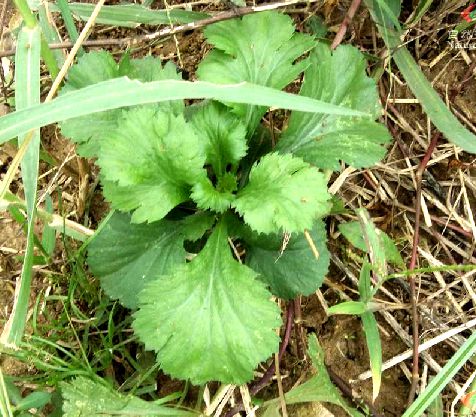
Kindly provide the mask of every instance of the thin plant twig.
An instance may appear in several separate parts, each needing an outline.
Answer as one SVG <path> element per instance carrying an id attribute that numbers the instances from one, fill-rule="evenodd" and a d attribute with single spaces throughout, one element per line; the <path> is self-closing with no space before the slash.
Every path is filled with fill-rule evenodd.
<path id="1" fill-rule="evenodd" d="M 355 391 L 338 375 L 333 371 L 330 367 L 326 366 L 329 376 L 332 382 L 338 387 L 341 392 L 355 404 L 360 407 L 364 409 L 368 408 L 372 417 L 383 417 L 370 402 L 364 401 L 362 398 L 358 397 Z"/>
<path id="2" fill-rule="evenodd" d="M 434 134 L 416 173 L 416 188 L 415 211 L 415 229 L 413 239 L 413 244 L 411 257 L 408 270 L 414 270 L 417 262 L 418 248 L 420 233 L 420 219 L 421 209 L 422 187 L 422 180 L 423 174 L 440 137 L 440 132 Z M 412 369 L 412 381 L 407 402 L 407 406 L 413 403 L 419 379 L 419 328 L 415 277 L 413 274 L 408 277 L 410 289 L 410 297 L 412 317 L 413 360 Z"/>
<path id="3" fill-rule="evenodd" d="M 279 364 L 279 355 L 275 353 L 275 361 L 276 373 L 278 389 L 281 409 L 283 417 L 288 417 L 288 415 L 285 398 L 284 396 L 284 392 L 282 384 L 280 369 Z"/>
<path id="4" fill-rule="evenodd" d="M 347 12 L 331 45 L 331 49 L 335 49 L 339 45 L 340 45 L 347 31 L 348 26 L 352 20 L 360 5 L 361 0 L 353 0 L 353 1 L 349 8 Z"/>
<path id="5" fill-rule="evenodd" d="M 51 88 L 45 100 L 45 102 L 51 101 L 64 78 L 69 68 L 72 64 L 77 53 L 89 35 L 91 29 L 94 25 L 97 17 L 101 9 L 105 2 L 105 0 L 99 0 L 94 9 L 86 24 L 80 34 L 77 40 L 74 44 L 63 65 L 60 71 L 55 79 Z"/>
<path id="6" fill-rule="evenodd" d="M 304 235 L 309 246 L 313 254 L 317 261 L 319 258 L 319 252 L 308 230 L 304 230 Z"/>

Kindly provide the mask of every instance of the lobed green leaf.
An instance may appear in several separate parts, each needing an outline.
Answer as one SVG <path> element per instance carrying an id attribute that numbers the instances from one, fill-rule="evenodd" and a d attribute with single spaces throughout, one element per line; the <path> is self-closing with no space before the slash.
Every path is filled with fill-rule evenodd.
<path id="1" fill-rule="evenodd" d="M 285 153 L 289 152 L 301 157 L 306 161 L 320 168 L 338 170 L 342 161 L 357 168 L 371 166 L 383 158 L 386 151 L 384 145 L 390 141 L 390 136 L 385 126 L 374 121 L 381 110 L 375 82 L 366 75 L 366 62 L 361 52 L 355 47 L 346 45 L 340 46 L 332 52 L 329 46 L 320 42 L 310 54 L 310 66 L 306 69 L 300 95 L 310 97 L 356 109 L 371 115 L 371 117 L 353 117 L 295 112 L 291 114 L 288 127 L 284 131 L 276 147 L 279 152 Z"/>
<path id="2" fill-rule="evenodd" d="M 244 220 L 251 228 L 259 233 L 302 232 L 306 229 L 311 229 L 316 219 L 328 213 L 330 206 L 329 202 L 330 196 L 327 192 L 327 185 L 323 174 L 300 158 L 289 155 L 280 155 L 276 153 L 271 153 L 263 157 L 251 170 L 249 177 L 249 182 L 238 194 L 232 205 L 244 218 Z"/>
<path id="3" fill-rule="evenodd" d="M 124 395 L 119 393 L 104 383 L 100 383 L 89 379 L 85 377 L 78 377 L 70 382 L 64 382 L 60 383 L 63 400 L 63 417 L 118 417 L 137 416 L 160 417 L 164 416 L 173 417 L 185 417 L 198 416 L 197 412 L 183 410 L 165 406 L 150 402 L 145 401 L 137 397 Z"/>
<path id="4" fill-rule="evenodd" d="M 355 409 L 348 405 L 341 395 L 337 387 L 330 380 L 325 363 L 324 353 L 319 344 L 316 336 L 313 334 L 308 337 L 309 354 L 316 372 L 309 380 L 285 393 L 286 404 L 292 404 L 306 402 L 328 402 L 339 406 L 344 409 L 347 414 L 353 417 L 363 417 L 363 415 Z"/>
<path id="5" fill-rule="evenodd" d="M 193 115 L 192 122 L 198 136 L 204 143 L 207 164 L 210 164 L 213 169 L 215 175 L 220 177 L 225 174 L 228 164 L 236 168 L 237 164 L 246 154 L 247 149 L 246 138 L 246 128 L 240 119 L 235 116 L 224 106 L 215 102 L 210 102 L 206 106 L 202 107 Z"/>
<path id="6" fill-rule="evenodd" d="M 197 72 L 199 79 L 223 84 L 239 83 L 244 81 L 281 90 L 295 79 L 308 65 L 307 60 L 295 61 L 314 46 L 314 39 L 307 35 L 296 33 L 292 19 L 288 16 L 275 11 L 269 11 L 245 16 L 241 19 L 236 19 L 208 26 L 204 32 L 208 42 L 216 47 L 200 63 Z M 237 114 L 243 118 L 250 132 L 254 131 L 266 111 L 266 107 L 259 107 L 243 104 L 229 104 Z"/>
<path id="7" fill-rule="evenodd" d="M 198 208 L 207 210 L 211 210 L 222 213 L 228 210 L 236 197 L 232 192 L 236 190 L 236 179 L 233 175 L 232 181 L 234 181 L 234 187 L 229 190 L 226 189 L 222 190 L 215 188 L 209 179 L 205 178 L 193 185 L 191 197 L 194 202 L 196 202 Z"/>
<path id="8" fill-rule="evenodd" d="M 181 79 L 175 67 L 171 62 L 167 62 L 162 68 L 161 60 L 150 56 L 140 59 L 129 59 L 127 55 L 118 65 L 111 54 L 105 51 L 94 51 L 83 55 L 73 67 L 69 70 L 67 82 L 61 91 L 62 95 L 100 82 L 118 78 L 125 75 L 132 79 L 148 82 L 169 79 Z M 84 156 L 97 156 L 99 152 L 99 143 L 107 136 L 108 132 L 115 130 L 123 112 L 120 108 L 91 114 L 81 117 L 69 119 L 61 123 L 62 134 L 78 143 L 78 152 Z M 183 102 L 177 101 L 170 103 L 162 103 L 161 108 L 171 107 L 177 114 L 183 110 Z M 123 65 L 125 60 L 128 65 Z"/>
<path id="9" fill-rule="evenodd" d="M 257 364 L 277 351 L 279 338 L 274 330 L 281 325 L 279 309 L 262 283 L 256 279 L 256 273 L 233 259 L 230 251 L 226 226 L 223 220 L 216 228 L 202 251 L 188 264 L 148 285 L 140 294 L 140 308 L 134 315 L 133 329 L 148 349 L 155 350 L 162 369 L 175 378 L 188 379 L 195 384 L 201 384 L 215 379 L 224 383 L 244 384 L 253 378 L 253 371 Z"/>
<path id="10" fill-rule="evenodd" d="M 203 168 L 205 161 L 204 146 L 196 135 L 194 129 L 187 123 L 182 115 L 177 116 L 149 107 L 138 107 L 123 113 L 123 117 L 118 122 L 117 129 L 110 132 L 102 142 L 98 162 L 103 176 L 106 181 L 105 195 L 112 203 L 113 207 L 125 211 L 133 210 L 132 222 L 136 223 L 157 221 L 164 217 L 169 211 L 179 204 L 189 199 L 191 186 L 207 176 Z"/>
<path id="11" fill-rule="evenodd" d="M 99 231 L 88 246 L 88 263 L 93 274 L 100 278 L 102 287 L 108 296 L 114 299 L 118 299 L 125 306 L 132 309 L 137 308 L 138 300 L 138 295 L 147 284 L 155 280 L 161 275 L 172 273 L 177 266 L 185 264 L 186 252 L 183 245 L 185 240 L 195 240 L 199 238 L 211 227 L 214 220 L 214 216 L 203 214 L 192 215 L 182 221 L 163 220 L 148 224 L 132 224 L 130 215 L 116 212 L 110 219 Z"/>

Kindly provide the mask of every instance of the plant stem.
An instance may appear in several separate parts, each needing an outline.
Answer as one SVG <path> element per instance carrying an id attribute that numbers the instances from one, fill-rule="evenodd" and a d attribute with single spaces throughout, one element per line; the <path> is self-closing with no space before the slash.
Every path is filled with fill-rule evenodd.
<path id="1" fill-rule="evenodd" d="M 361 3 L 361 0 L 353 0 L 353 1 L 348 10 L 331 45 L 331 49 L 335 49 L 339 45 L 340 45 L 346 33 L 349 24 L 352 20 Z"/>
<path id="2" fill-rule="evenodd" d="M 42 33 L 41 38 L 41 55 L 45 63 L 52 78 L 56 77 L 58 73 L 59 69 L 53 54 L 48 44 Z M 37 20 L 35 16 L 30 9 L 26 0 L 14 0 L 15 5 L 22 17 L 26 26 L 30 29 L 34 29 L 37 25 Z"/>
<path id="3" fill-rule="evenodd" d="M 416 189 L 415 212 L 415 230 L 413 240 L 412 254 L 408 270 L 413 271 L 416 266 L 418 250 L 420 226 L 421 205 L 422 187 L 421 188 L 423 174 L 434 150 L 441 135 L 438 131 L 433 136 L 426 152 L 420 164 L 416 174 Z M 412 370 L 412 381 L 407 403 L 408 407 L 414 400 L 419 378 L 419 354 L 418 350 L 419 340 L 419 324 L 416 293 L 415 275 L 409 275 L 408 279 L 410 287 L 410 296 L 412 316 L 413 359 Z"/>
<path id="4" fill-rule="evenodd" d="M 71 220 L 67 219 L 55 214 L 48 213 L 47 211 L 37 208 L 36 211 L 36 216 L 47 224 L 52 228 L 61 232 L 77 240 L 83 241 L 90 237 L 94 234 L 94 231 L 83 226 Z M 0 211 L 8 209 L 11 207 L 16 207 L 26 211 L 26 203 L 8 191 L 7 191 L 4 199 L 0 199 Z"/>
<path id="5" fill-rule="evenodd" d="M 30 29 L 32 29 L 37 25 L 37 21 L 36 18 L 30 9 L 28 4 L 26 0 L 14 0 L 15 5 L 18 10 L 20 13 L 24 21 L 26 26 Z"/>
<path id="6" fill-rule="evenodd" d="M 390 279 L 407 277 L 411 275 L 423 273 L 443 272 L 454 271 L 468 272 L 476 269 L 476 265 L 470 264 L 464 265 L 460 265 L 457 264 L 453 265 L 446 265 L 438 267 L 434 267 L 418 268 L 411 270 L 407 270 L 392 274 L 388 275 L 384 280 Z"/>
<path id="7" fill-rule="evenodd" d="M 43 34 L 41 36 L 41 55 L 50 74 L 53 79 L 58 75 L 59 69 L 55 57 L 46 40 Z"/>
<path id="8" fill-rule="evenodd" d="M 364 409 L 368 408 L 372 417 L 383 417 L 377 410 L 372 403 L 366 401 L 358 397 L 352 388 L 338 375 L 328 366 L 326 366 L 327 371 L 332 382 L 338 387 L 340 391 L 356 405 Z"/>

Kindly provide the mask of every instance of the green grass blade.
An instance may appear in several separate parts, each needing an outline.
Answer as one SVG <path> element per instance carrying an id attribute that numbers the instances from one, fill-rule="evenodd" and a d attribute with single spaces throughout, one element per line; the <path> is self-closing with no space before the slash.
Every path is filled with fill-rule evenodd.
<path id="1" fill-rule="evenodd" d="M 41 28 L 42 32 L 47 43 L 59 43 L 61 40 L 57 32 L 53 26 L 49 23 L 47 12 L 44 4 L 41 3 L 38 8 L 38 12 L 39 24 Z M 55 59 L 57 66 L 60 67 L 63 65 L 65 58 L 63 54 L 62 50 L 51 50 L 52 53 Z"/>
<path id="2" fill-rule="evenodd" d="M 47 255 L 51 258 L 53 254 L 55 248 L 56 240 L 56 231 L 45 222 L 43 229 L 42 241 L 42 245 Z M 53 213 L 53 202 L 50 196 L 47 193 L 45 200 L 46 210 L 51 216 Z"/>
<path id="3" fill-rule="evenodd" d="M 438 94 L 433 88 L 407 49 L 402 47 L 395 51 L 393 58 L 415 96 L 418 98 L 424 110 L 428 115 L 435 126 L 453 143 L 460 147 L 467 152 L 476 153 L 476 136 L 466 129 L 450 111 L 446 106 Z"/>
<path id="4" fill-rule="evenodd" d="M 411 19 L 408 23 L 411 24 L 417 23 L 424 15 L 428 9 L 429 9 L 433 2 L 433 0 L 420 0 L 415 10 Z"/>
<path id="5" fill-rule="evenodd" d="M 371 370 L 373 385 L 373 400 L 374 402 L 379 393 L 381 384 L 382 364 L 382 351 L 381 344 L 377 322 L 374 316 L 371 312 L 365 312 L 361 317 L 370 359 Z"/>
<path id="6" fill-rule="evenodd" d="M 32 275 L 34 240 L 34 227 L 37 181 L 39 160 L 40 130 L 36 129 L 33 133 L 33 137 L 21 163 L 22 177 L 25 194 L 28 221 L 27 244 L 20 280 L 17 285 L 13 310 L 1 336 L 1 341 L 5 344 L 11 346 L 18 346 L 22 337 L 26 322 Z M 17 109 L 26 110 L 40 102 L 40 69 L 41 29 L 36 26 L 32 29 L 26 27 L 22 28 L 19 35 L 15 60 L 16 64 L 16 84 L 15 97 Z M 18 137 L 19 145 L 26 139 L 26 135 Z"/>
<path id="7" fill-rule="evenodd" d="M 21 15 L 23 19 L 25 24 L 28 28 L 32 29 L 37 25 L 37 21 L 26 0 L 14 0 L 15 7 L 17 8 Z"/>
<path id="8" fill-rule="evenodd" d="M 109 5 L 103 6 L 95 23 L 133 28 L 142 24 L 155 25 L 175 23 L 176 24 L 187 24 L 210 16 L 207 14 L 179 9 L 161 10 L 153 10 L 143 6 L 135 4 L 120 4 L 116 5 Z M 82 21 L 87 21 L 91 14 L 95 5 L 86 3 L 69 3 L 69 10 Z M 60 10 L 55 5 L 51 5 L 51 9 L 55 11 Z"/>
<path id="9" fill-rule="evenodd" d="M 367 210 L 362 208 L 355 211 L 359 219 L 364 240 L 373 269 L 379 281 L 376 285 L 377 286 L 383 281 L 383 277 L 387 275 L 387 260 L 383 241 L 382 234 L 374 225 Z"/>
<path id="10" fill-rule="evenodd" d="M 393 52 L 392 56 L 399 69 L 414 95 L 420 102 L 423 108 L 433 123 L 447 138 L 451 142 L 460 147 L 467 152 L 476 153 L 476 136 L 466 129 L 452 113 L 447 107 L 436 91 L 435 91 L 410 53 L 401 43 L 400 38 L 401 32 L 392 27 L 395 17 L 388 11 L 376 6 L 376 0 L 365 0 L 365 4 L 369 7 L 372 16 L 378 27 L 382 37 L 389 49 Z M 380 0 L 377 3 L 385 3 Z"/>
<path id="11" fill-rule="evenodd" d="M 70 38 L 71 42 L 76 42 L 79 36 L 79 34 L 75 25 L 69 5 L 67 0 L 57 0 L 57 5 L 63 19 L 64 24 Z M 82 46 L 78 52 L 78 56 L 81 56 L 84 52 L 84 48 L 83 50 Z"/>
<path id="12" fill-rule="evenodd" d="M 327 311 L 327 316 L 334 315 L 359 315 L 365 313 L 367 309 L 366 303 L 359 301 L 345 301 L 347 302 L 340 303 L 331 307 Z"/>
<path id="13" fill-rule="evenodd" d="M 474 332 L 458 350 L 426 388 L 405 412 L 402 417 L 420 417 L 441 392 L 459 370 L 476 352 L 476 332 Z"/>
<path id="14" fill-rule="evenodd" d="M 21 133 L 66 119 L 121 107 L 171 100 L 208 98 L 228 102 L 243 103 L 308 112 L 312 112 L 353 116 L 367 116 L 365 113 L 302 96 L 292 94 L 262 86 L 246 83 L 242 83 L 230 85 L 222 85 L 205 82 L 195 82 L 171 80 L 157 81 L 145 83 L 123 77 L 106 81 L 75 91 L 63 95 L 49 102 L 38 105 L 28 109 L 14 112 L 0 118 L 0 144 Z"/>
<path id="15" fill-rule="evenodd" d="M 0 413 L 2 417 L 13 417 L 13 412 L 11 408 L 10 401 L 6 384 L 2 371 L 0 366 Z"/>
<path id="16" fill-rule="evenodd" d="M 43 35 L 41 42 L 41 55 L 44 60 L 50 74 L 53 79 L 57 75 L 59 70 L 56 61 L 52 52 L 49 48 L 48 44 L 46 40 Z M 28 4 L 26 0 L 14 0 L 15 5 L 22 17 L 24 21 L 26 26 L 31 29 L 35 28 L 37 25 L 37 20 L 34 14 L 30 9 Z"/>

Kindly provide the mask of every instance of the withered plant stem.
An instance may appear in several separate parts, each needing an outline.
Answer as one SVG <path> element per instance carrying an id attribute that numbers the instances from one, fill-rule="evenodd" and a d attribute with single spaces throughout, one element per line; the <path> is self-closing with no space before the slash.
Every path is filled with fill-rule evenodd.
<path id="1" fill-rule="evenodd" d="M 418 248 L 420 232 L 421 202 L 422 192 L 422 177 L 428 163 L 441 135 L 438 131 L 432 138 L 425 154 L 419 165 L 416 175 L 415 219 L 415 229 L 413 238 L 411 259 L 409 265 L 409 270 L 415 270 L 418 254 Z M 413 361 L 412 366 L 412 378 L 410 390 L 407 402 L 407 407 L 414 401 L 419 379 L 419 321 L 416 296 L 416 284 L 414 275 L 410 275 L 408 278 L 410 289 L 410 297 L 412 316 Z"/>
<path id="2" fill-rule="evenodd" d="M 331 49 L 335 49 L 339 45 L 340 45 L 347 31 L 348 26 L 352 20 L 360 5 L 361 0 L 353 0 L 347 12 L 331 45 Z"/>

